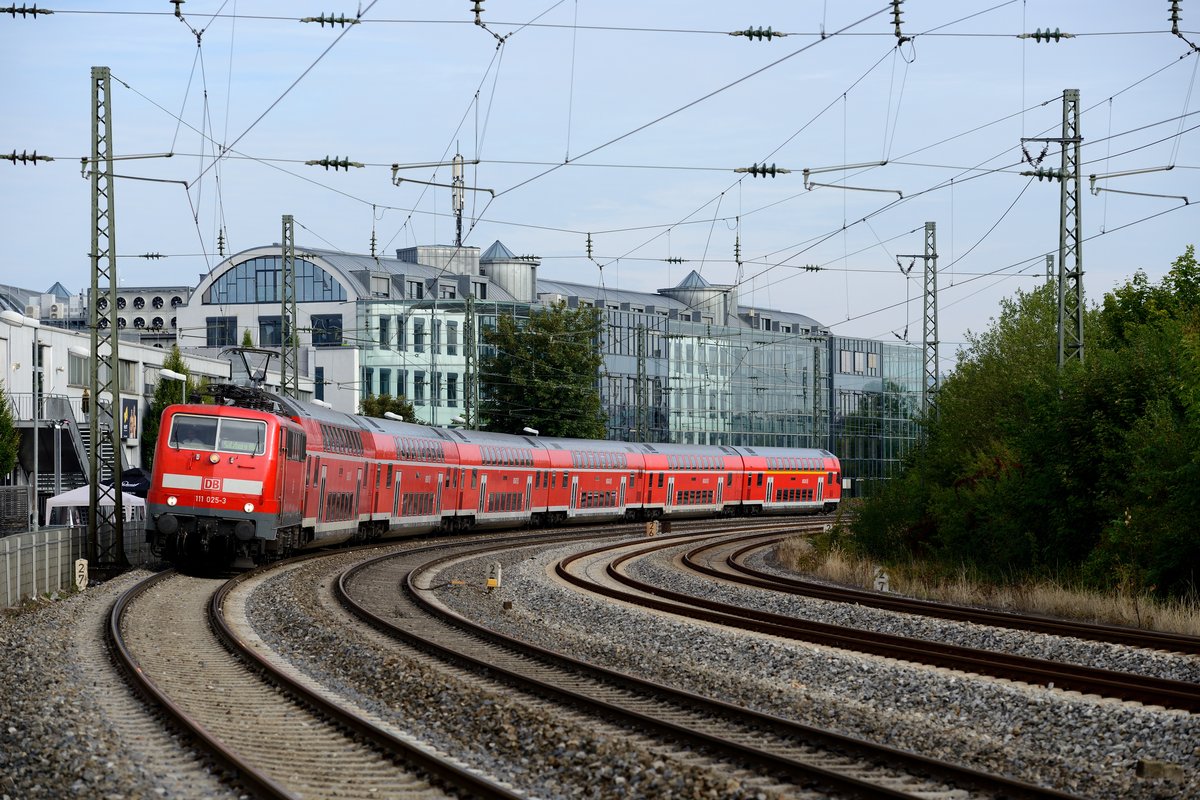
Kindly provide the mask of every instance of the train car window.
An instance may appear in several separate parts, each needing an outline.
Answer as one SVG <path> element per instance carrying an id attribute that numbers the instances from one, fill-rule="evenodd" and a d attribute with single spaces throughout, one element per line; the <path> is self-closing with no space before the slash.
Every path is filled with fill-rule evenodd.
<path id="1" fill-rule="evenodd" d="M 386 481 L 385 488 L 392 489 L 393 479 L 393 465 L 387 465 L 386 477 Z"/>
<path id="2" fill-rule="evenodd" d="M 731 471 L 727 476 L 727 481 L 726 481 L 729 486 L 732 486 L 734 479 L 733 473 Z"/>
<path id="3" fill-rule="evenodd" d="M 556 488 L 556 480 L 557 474 L 551 470 L 549 473 L 550 488 Z"/>
<path id="4" fill-rule="evenodd" d="M 472 469 L 472 473 L 471 488 L 474 489 L 477 487 L 478 471 L 477 469 Z"/>
<path id="5" fill-rule="evenodd" d="M 535 475 L 535 484 L 534 488 L 537 489 L 541 487 L 541 472 L 537 472 Z"/>
<path id="6" fill-rule="evenodd" d="M 664 484 L 664 473 L 660 472 L 658 474 L 658 488 L 662 488 Z"/>
<path id="7" fill-rule="evenodd" d="M 565 489 L 567 485 L 569 473 L 567 471 L 563 471 L 562 476 L 562 484 Z"/>
<path id="8" fill-rule="evenodd" d="M 762 486 L 763 484 L 763 475 L 760 471 L 760 473 L 757 473 L 757 478 L 756 485 L 758 486 Z"/>

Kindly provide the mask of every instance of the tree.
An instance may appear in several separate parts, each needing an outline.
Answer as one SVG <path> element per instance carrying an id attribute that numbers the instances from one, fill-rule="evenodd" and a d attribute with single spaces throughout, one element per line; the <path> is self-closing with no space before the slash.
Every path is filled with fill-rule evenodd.
<path id="1" fill-rule="evenodd" d="M 160 428 L 162 415 L 167 406 L 180 403 L 182 391 L 179 381 L 160 378 L 150 402 L 149 410 L 142 424 L 141 441 L 141 451 L 144 468 L 148 470 L 152 469 L 155 450 Z M 198 384 L 190 378 L 190 371 L 184 361 L 177 345 L 173 345 L 163 362 L 163 368 L 188 376 L 187 385 L 187 394 L 189 398 L 198 388 Z"/>
<path id="2" fill-rule="evenodd" d="M 252 348 L 255 346 L 251 332 L 247 327 L 244 331 L 241 343 L 241 347 Z"/>
<path id="3" fill-rule="evenodd" d="M 1053 284 L 1004 302 L 999 319 L 984 334 L 968 334 L 969 347 L 938 395 L 939 418 L 927 421 L 926 441 L 907 463 L 903 474 L 867 503 L 854 525 L 856 547 L 883 560 L 917 554 L 952 570 L 965 563 L 1002 579 L 1042 574 L 1080 575 L 1094 585 L 1180 596 L 1195 592 L 1200 549 L 1194 522 L 1200 511 L 1200 365 L 1200 267 L 1190 246 L 1158 285 L 1140 271 L 1085 314 L 1086 359 L 1057 367 L 1056 300 Z"/>
<path id="4" fill-rule="evenodd" d="M 519 433 L 526 427 L 532 427 L 549 436 L 599 439 L 605 436 L 605 418 L 601 410 L 598 375 L 602 359 L 598 345 L 601 329 L 600 313 L 594 308 L 568 309 L 563 302 L 551 307 L 533 311 L 523 326 L 512 315 L 502 315 L 494 329 L 484 330 L 484 342 L 489 348 L 480 363 L 480 413 L 487 428 L 498 432 Z"/>
<path id="5" fill-rule="evenodd" d="M 15 467 L 18 459 L 20 436 L 16 428 L 14 416 L 2 383 L 0 386 L 0 476 L 7 476 Z"/>
<path id="6" fill-rule="evenodd" d="M 365 416 L 383 418 L 386 412 L 390 412 L 402 417 L 407 422 L 419 424 L 413 405 L 402 396 L 393 396 L 389 394 L 373 395 L 363 397 L 360 403 L 360 413 Z"/>

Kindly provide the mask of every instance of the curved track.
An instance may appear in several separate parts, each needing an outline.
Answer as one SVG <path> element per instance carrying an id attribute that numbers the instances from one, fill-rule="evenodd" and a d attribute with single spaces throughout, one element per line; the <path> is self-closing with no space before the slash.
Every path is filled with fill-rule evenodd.
<path id="1" fill-rule="evenodd" d="M 254 651 L 254 644 L 223 613 L 231 591 L 247 576 L 225 583 L 163 572 L 134 587 L 114 604 L 108 627 L 110 644 L 117 660 L 144 695 L 204 748 L 235 780 L 263 798 L 333 797 L 369 799 L 383 797 L 441 798 L 459 793 L 474 797 L 514 798 L 518 795 L 456 764 L 430 754 L 353 711 L 345 708 L 273 666 Z"/>
<path id="2" fill-rule="evenodd" d="M 581 588 L 619 600 L 714 623 L 871 654 L 1050 687 L 1200 712 L 1200 686 L 1181 681 L 1134 675 L 1007 654 L 798 619 L 700 598 L 641 582 L 628 575 L 621 567 L 632 561 L 678 544 L 668 542 L 620 552 L 604 568 L 610 582 L 596 582 L 571 566 L 603 558 L 609 548 L 597 548 L 562 560 L 555 569 L 561 578 Z M 737 582 L 746 576 L 737 572 L 714 569 L 709 563 L 703 572 Z M 693 563 L 697 552 L 720 546 L 712 543 L 693 550 Z"/>
<path id="3" fill-rule="evenodd" d="M 480 628 L 435 602 L 433 576 L 451 561 L 483 557 L 496 549 L 475 547 L 430 561 L 429 553 L 409 552 L 370 561 L 349 571 L 339 580 L 338 591 L 343 603 L 376 629 L 475 671 L 498 678 L 518 688 L 672 742 L 679 747 L 760 775 L 806 796 L 935 797 L 1065 797 L 1069 795 L 972 770 L 756 712 L 600 668 Z M 677 545 L 680 537 L 670 537 L 669 543 Z M 398 586 L 406 591 L 397 597 Z"/>
<path id="4" fill-rule="evenodd" d="M 741 583 L 799 595 L 902 612 L 1109 643 L 1188 654 L 1200 654 L 1200 637 L 1110 625 L 1064 620 L 1041 616 L 979 608 L 958 606 L 848 587 L 837 587 L 761 571 L 747 565 L 746 561 L 753 552 L 773 547 L 782 542 L 783 538 L 773 537 L 765 540 L 755 537 L 754 541 L 724 556 L 724 568 L 714 568 L 708 559 L 701 560 L 703 548 L 684 556 L 684 563 L 695 570 L 726 579 L 735 579 L 731 573 L 739 573 L 744 577 L 736 578 Z"/>

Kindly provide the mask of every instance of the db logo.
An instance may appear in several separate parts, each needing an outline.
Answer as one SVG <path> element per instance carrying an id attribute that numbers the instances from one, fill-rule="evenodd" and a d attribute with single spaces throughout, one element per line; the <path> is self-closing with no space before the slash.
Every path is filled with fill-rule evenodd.
<path id="1" fill-rule="evenodd" d="M 206 490 L 221 491 L 221 478 L 204 477 L 202 484 L 202 489 Z"/>

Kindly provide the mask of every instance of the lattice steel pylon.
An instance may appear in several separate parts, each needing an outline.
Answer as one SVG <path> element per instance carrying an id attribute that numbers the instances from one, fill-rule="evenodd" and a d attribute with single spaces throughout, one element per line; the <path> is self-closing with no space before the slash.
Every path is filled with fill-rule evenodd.
<path id="1" fill-rule="evenodd" d="M 464 374 L 464 417 L 467 429 L 478 429 L 478 347 L 474 301 L 474 290 L 466 296 L 464 323 L 464 353 L 465 357 Z"/>
<path id="2" fill-rule="evenodd" d="M 91 193 L 92 197 L 91 280 L 89 301 L 90 357 L 89 470 L 88 554 L 91 569 L 102 576 L 124 570 L 128 565 L 124 544 L 124 537 L 119 430 L 117 426 L 121 415 L 119 342 L 117 319 L 117 279 L 110 73 L 108 67 L 92 67 L 92 113 Z M 112 482 L 113 505 L 101 505 L 101 479 L 107 476 Z M 101 283 L 106 281 L 106 296 L 101 303 Z M 101 423 L 104 415 L 108 417 L 107 423 Z"/>
<path id="3" fill-rule="evenodd" d="M 282 215 L 281 318 L 280 367 L 280 395 L 299 399 L 299 339 L 296 325 L 297 320 L 295 266 L 294 223 L 292 215 Z"/>
<path id="4" fill-rule="evenodd" d="M 937 282 L 936 223 L 928 220 L 925 224 L 925 246 L 923 254 L 897 254 L 896 259 L 911 258 L 922 258 L 924 263 L 923 300 L 923 364 L 922 409 L 927 420 L 937 416 L 936 396 L 940 385 L 939 374 L 939 351 Z"/>
<path id="5" fill-rule="evenodd" d="M 927 418 L 935 418 L 937 414 L 937 395 L 939 388 L 939 348 L 938 325 L 936 223 L 928 220 L 925 225 L 924 282 L 923 344 L 924 379 L 923 384 L 923 408 Z"/>
<path id="6" fill-rule="evenodd" d="M 1084 352 L 1083 325 L 1084 306 L 1082 242 L 1080 154 L 1081 145 L 1079 101 L 1079 90 L 1067 88 L 1063 94 L 1062 152 L 1060 182 L 1060 225 L 1058 299 L 1058 365 L 1061 370 L 1067 361 L 1075 360 L 1082 361 Z"/>
<path id="7" fill-rule="evenodd" d="M 647 428 L 649 424 L 648 401 L 646 389 L 647 376 L 646 359 L 646 329 L 644 325 L 638 324 L 636 332 L 636 346 L 637 368 L 635 391 L 636 412 L 635 419 L 636 434 L 635 441 L 647 442 Z"/>

